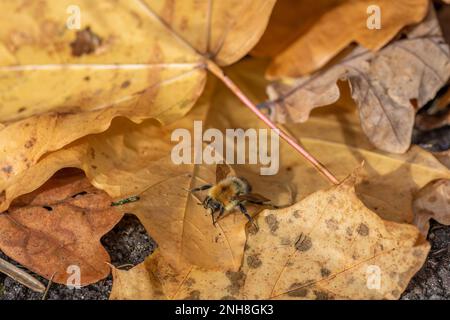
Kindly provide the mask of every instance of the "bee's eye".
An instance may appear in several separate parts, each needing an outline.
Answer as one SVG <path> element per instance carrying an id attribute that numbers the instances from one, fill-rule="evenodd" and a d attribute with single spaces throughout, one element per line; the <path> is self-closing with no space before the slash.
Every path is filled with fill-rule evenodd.
<path id="1" fill-rule="evenodd" d="M 214 210 L 218 210 L 220 208 L 220 204 L 218 202 L 214 202 L 212 203 Z"/>

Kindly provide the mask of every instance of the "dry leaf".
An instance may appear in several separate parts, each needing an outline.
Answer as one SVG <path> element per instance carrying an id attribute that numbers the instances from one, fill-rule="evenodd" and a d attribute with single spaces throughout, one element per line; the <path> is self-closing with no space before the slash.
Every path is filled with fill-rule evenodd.
<path id="1" fill-rule="evenodd" d="M 107 129 L 112 119 L 119 116 L 127 117 L 137 123 L 149 118 L 155 118 L 162 122 L 172 121 L 186 114 L 202 92 L 206 77 L 205 66 L 206 60 L 210 58 L 220 65 L 228 65 L 238 60 L 248 52 L 258 40 L 265 28 L 275 0 L 223 1 L 211 3 L 207 0 L 193 1 L 102 0 L 93 2 L 88 0 L 45 0 L 37 2 L 1 2 L 0 12 L 14 12 L 14 19 L 3 19 L 0 23 L 0 84 L 2 88 L 0 118 L 0 139 L 2 146 L 0 157 L 0 189 L 4 189 L 9 179 L 36 163 L 40 157 L 88 134 L 101 132 Z M 75 7 L 81 10 L 82 20 L 81 31 L 69 29 L 65 24 L 73 22 L 74 16 L 67 13 Z"/>
<path id="2" fill-rule="evenodd" d="M 356 167 L 364 161 L 364 178 L 357 186 L 357 193 L 366 206 L 378 213 L 383 219 L 411 223 L 413 219 L 412 204 L 413 194 L 432 180 L 450 178 L 450 171 L 428 152 L 414 145 L 407 153 L 401 155 L 389 154 L 374 148 L 362 132 L 357 112 L 348 90 L 343 90 L 341 99 L 333 105 L 315 110 L 308 122 L 301 124 L 288 124 L 284 128 L 313 154 L 340 180 L 345 178 Z M 327 187 L 327 181 L 320 178 L 315 170 L 304 162 L 289 146 L 280 142 L 280 170 L 275 176 L 260 176 L 259 166 L 252 165 L 236 166 L 236 171 L 247 178 L 252 184 L 256 192 L 266 195 L 269 189 L 271 191 L 267 196 L 277 204 L 286 205 L 299 201 L 309 194 Z M 243 107 L 237 107 L 241 103 L 225 90 L 218 90 L 215 95 L 208 123 L 212 127 L 223 129 L 239 127 L 244 129 L 253 128 L 267 128 L 254 115 Z M 264 90 L 266 83 L 261 76 L 265 67 L 265 61 L 250 60 L 232 67 L 228 73 L 253 101 L 261 101 L 265 98 Z"/>
<path id="3" fill-rule="evenodd" d="M 124 118 L 114 120 L 110 129 L 104 133 L 87 136 L 64 148 L 48 155 L 22 174 L 15 176 L 10 187 L 6 189 L 6 199 L 1 205 L 5 209 L 11 200 L 20 194 L 34 190 L 48 179 L 55 171 L 65 167 L 77 167 L 83 169 L 94 186 L 105 191 L 116 199 L 139 195 L 140 201 L 121 206 L 120 210 L 136 214 L 148 232 L 157 243 L 165 257 L 176 265 L 181 265 L 186 260 L 206 267 L 225 268 L 238 268 L 242 257 L 245 240 L 244 226 L 247 221 L 245 217 L 239 213 L 230 215 L 219 221 L 217 228 L 212 226 L 211 218 L 207 210 L 197 204 L 204 195 L 198 194 L 194 196 L 187 191 L 202 184 L 215 182 L 215 165 L 175 164 L 171 158 L 171 152 L 176 142 L 171 142 L 171 135 L 174 129 L 185 129 L 193 131 L 193 120 L 205 120 L 208 107 L 208 98 L 212 91 L 208 90 L 208 94 L 189 115 L 167 126 L 161 127 L 154 121 L 148 120 L 139 125 L 135 124 Z"/>
<path id="4" fill-rule="evenodd" d="M 106 191 L 116 199 L 142 192 L 149 186 L 168 180 L 167 186 L 175 185 L 179 187 L 170 191 L 181 191 L 183 198 L 188 194 L 183 192 L 190 184 L 188 175 L 193 173 L 192 166 L 174 165 L 170 159 L 170 133 L 175 128 L 190 128 L 194 119 L 202 120 L 209 108 L 205 126 L 221 129 L 230 128 L 267 128 L 226 89 L 220 87 L 214 92 L 212 101 L 206 95 L 192 113 L 172 126 L 160 128 L 150 120 L 138 125 L 122 119 L 117 119 L 109 130 L 102 134 L 86 137 L 61 150 L 49 154 L 21 175 L 16 176 L 9 187 L 5 189 L 4 200 L 0 204 L 4 211 L 11 200 L 22 194 L 33 190 L 43 183 L 57 170 L 64 167 L 81 167 L 95 186 Z M 351 102 L 341 98 L 337 105 L 317 110 L 307 123 L 287 126 L 288 131 L 317 156 L 339 179 L 343 178 L 364 160 L 365 179 L 357 186 L 357 192 L 366 205 L 385 219 L 401 222 L 413 222 L 412 203 L 413 194 L 432 180 L 450 177 L 448 169 L 442 165 L 429 153 L 414 145 L 405 155 L 387 154 L 373 148 L 361 132 L 360 125 Z M 235 166 L 237 173 L 249 180 L 255 191 L 272 200 L 275 204 L 290 205 L 312 193 L 328 186 L 327 182 L 319 177 L 315 170 L 308 165 L 283 142 L 280 146 L 280 168 L 278 174 L 271 176 L 260 176 L 260 166 L 251 165 Z M 229 70 L 231 76 L 255 102 L 262 99 L 266 82 L 259 77 L 266 66 L 261 61 L 249 60 Z M 203 217 L 204 211 L 191 212 L 196 219 L 205 219 L 201 230 L 209 234 L 202 239 L 215 239 L 217 230 L 211 228 L 210 219 Z M 163 201 L 163 208 L 172 208 L 175 217 L 182 213 L 177 206 L 183 204 L 185 200 L 164 202 L 165 197 L 157 196 L 158 201 Z M 147 228 L 152 236 L 158 232 L 166 232 L 155 227 L 149 222 Z M 168 250 L 176 250 L 179 240 L 167 241 Z M 230 257 L 215 249 L 206 255 L 220 255 L 221 259 Z M 167 237 L 166 233 L 156 240 L 161 245 Z M 178 219 L 166 217 L 170 221 L 165 225 L 176 226 L 170 222 Z M 244 239 L 243 232 L 232 239 Z M 197 181 L 198 184 L 215 181 L 208 179 L 204 182 Z M 230 253 L 219 242 L 218 246 Z M 197 239 L 189 235 L 184 239 Z M 241 254 L 234 255 L 237 262 Z M 230 260 L 221 263 L 230 265 Z M 208 173 L 212 177 L 213 167 Z M 179 230 L 173 234 L 181 234 Z"/>
<path id="5" fill-rule="evenodd" d="M 357 42 L 364 48 L 375 51 L 383 47 L 405 26 L 419 22 L 425 17 L 429 4 L 428 0 L 379 0 L 375 1 L 369 0 L 320 0 L 312 2 L 307 0 L 279 0 L 276 4 L 267 29 L 260 41 L 252 53 L 261 56 L 271 56 L 273 59 L 266 74 L 269 78 L 290 77 L 298 77 L 317 70 L 322 67 L 340 52 L 353 42 Z M 368 29 L 368 22 L 374 15 L 373 11 L 367 12 L 374 5 L 380 7 L 381 17 L 381 29 Z"/>
<path id="6" fill-rule="evenodd" d="M 15 201 L 9 210 L 0 214 L 0 249 L 6 254 L 13 259 L 34 272 L 48 279 L 54 275 L 53 281 L 58 283 L 65 284 L 72 273 L 68 273 L 68 266 L 75 266 L 80 267 L 81 285 L 87 285 L 98 281 L 108 276 L 110 267 L 106 263 L 110 261 L 109 255 L 100 243 L 100 238 L 117 224 L 123 215 L 111 206 L 111 199 L 105 192 L 95 189 L 88 180 L 79 174 L 73 175 L 56 177 L 32 193 L 22 196 Z"/>
<path id="7" fill-rule="evenodd" d="M 112 298 L 131 299 L 142 296 L 143 292 L 127 291 L 123 284 L 130 283 L 147 282 L 152 291 L 161 287 L 166 297 L 172 299 L 362 299 L 398 299 L 412 277 L 420 268 L 425 260 L 430 247 L 414 226 L 384 221 L 364 206 L 357 197 L 354 190 L 355 177 L 352 176 L 341 184 L 324 191 L 319 191 L 288 208 L 277 210 L 263 211 L 256 219 L 260 229 L 256 234 L 249 234 L 243 264 L 239 272 L 224 272 L 205 270 L 194 267 L 186 268 L 178 275 L 157 255 L 148 258 L 146 262 L 126 272 L 115 272 Z M 373 270 L 380 273 L 381 278 L 380 287 L 374 289 L 368 281 Z"/>
<path id="8" fill-rule="evenodd" d="M 426 237 L 430 228 L 429 220 L 432 218 L 442 224 L 446 225 L 450 225 L 450 180 L 446 180 L 442 179 L 431 182 L 417 193 L 414 199 L 413 208 L 415 215 L 414 223 L 419 229 L 422 234 Z"/>
<path id="9" fill-rule="evenodd" d="M 109 299 L 112 300 L 127 300 L 130 296 L 134 300 L 165 300 L 166 298 L 158 281 L 148 267 L 148 266 L 153 259 L 147 258 L 144 262 L 136 266 L 129 270 L 121 270 L 116 268 L 112 268 L 113 280 L 114 278 L 113 287 Z M 152 256 L 153 258 L 156 254 L 156 251 Z"/>
<path id="10" fill-rule="evenodd" d="M 340 79 L 347 79 L 351 86 L 353 99 L 358 103 L 362 128 L 370 140 L 376 147 L 389 152 L 402 153 L 410 147 L 415 112 L 426 104 L 448 80 L 450 73 L 449 47 L 443 41 L 434 12 L 432 10 L 427 20 L 408 32 L 406 38 L 395 41 L 377 53 L 373 53 L 358 47 L 334 66 L 309 76 L 275 83 L 268 87 L 268 92 L 272 102 L 269 103 L 273 119 L 280 122 L 302 122 L 308 119 L 310 111 L 317 107 L 335 102 L 339 97 L 340 92 L 336 82 Z"/>
<path id="11" fill-rule="evenodd" d="M 436 158 L 448 168 L 450 169 L 450 149 L 445 151 L 439 152 L 435 152 L 433 153 Z"/>

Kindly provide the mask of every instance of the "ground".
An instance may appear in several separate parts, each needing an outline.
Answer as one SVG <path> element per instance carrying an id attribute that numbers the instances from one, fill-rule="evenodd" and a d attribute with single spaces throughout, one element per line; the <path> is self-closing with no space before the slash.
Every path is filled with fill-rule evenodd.
<path id="1" fill-rule="evenodd" d="M 412 280 L 401 299 L 450 299 L 450 227 L 446 227 L 433 222 L 429 236 L 429 240 L 432 244 L 432 248 L 425 264 Z M 134 216 L 127 214 L 114 229 L 102 238 L 102 243 L 111 255 L 112 264 L 119 266 L 128 264 L 135 265 L 143 261 L 156 247 L 155 242 L 149 237 L 144 228 Z M 112 284 L 111 275 L 108 278 L 97 283 L 77 290 L 68 289 L 66 286 L 53 284 L 50 289 L 46 298 L 51 300 L 58 299 L 75 299 L 79 300 L 83 299 L 100 300 L 108 299 Z M 35 293 L 11 279 L 0 274 L 0 300 L 42 299 L 42 294 Z M 0 257 L 9 260 L 0 251 Z M 47 281 L 37 276 L 46 285 Z"/>

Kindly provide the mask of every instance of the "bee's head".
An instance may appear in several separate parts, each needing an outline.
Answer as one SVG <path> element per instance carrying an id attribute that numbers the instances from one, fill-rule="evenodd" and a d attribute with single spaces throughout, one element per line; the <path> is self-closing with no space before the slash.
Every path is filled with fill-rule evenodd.
<path id="1" fill-rule="evenodd" d="M 214 212 L 220 210 L 221 204 L 221 203 L 214 199 L 208 196 L 205 200 L 204 203 L 204 208 L 207 209 L 209 208 L 210 209 Z"/>

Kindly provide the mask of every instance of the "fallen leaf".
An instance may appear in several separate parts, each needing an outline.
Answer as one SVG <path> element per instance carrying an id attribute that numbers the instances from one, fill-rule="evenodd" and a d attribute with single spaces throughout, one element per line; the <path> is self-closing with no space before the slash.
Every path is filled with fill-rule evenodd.
<path id="1" fill-rule="evenodd" d="M 414 199 L 413 208 L 415 215 L 414 223 L 419 229 L 423 236 L 427 236 L 430 226 L 429 221 L 431 218 L 444 225 L 450 225 L 450 180 L 443 179 L 439 180 L 433 181 L 418 192 Z"/>
<path id="2" fill-rule="evenodd" d="M 110 300 L 127 300 L 130 296 L 134 300 L 167 300 L 163 292 L 160 284 L 153 274 L 151 270 L 147 267 L 152 260 L 147 258 L 145 261 L 129 270 L 121 270 L 113 267 L 112 270 L 113 280 L 114 278 L 113 287 L 109 297 Z M 153 252 L 152 256 L 156 254 Z"/>
<path id="3" fill-rule="evenodd" d="M 290 298 L 329 299 L 398 299 L 410 280 L 424 263 L 430 247 L 414 226 L 384 221 L 363 205 L 356 195 L 354 188 L 356 176 L 351 176 L 339 185 L 328 190 L 316 192 L 295 205 L 279 211 L 265 211 L 258 218 L 259 232 L 255 235 L 250 235 L 247 244 L 248 248 L 245 253 L 243 268 L 246 278 L 243 290 L 245 298 L 267 298 L 286 299 Z M 379 288 L 371 288 L 370 271 L 376 270 L 382 278 Z"/>
<path id="4" fill-rule="evenodd" d="M 159 182 L 166 180 L 171 194 L 179 190 L 184 198 L 188 195 L 183 189 L 188 189 L 190 184 L 188 175 L 194 172 L 192 166 L 174 165 L 170 158 L 170 134 L 174 128 L 192 128 L 193 119 L 204 120 L 203 126 L 223 130 L 227 128 L 266 129 L 265 125 L 227 90 L 219 86 L 212 95 L 205 95 L 189 115 L 170 126 L 159 128 L 151 119 L 138 125 L 123 119 L 116 119 L 110 129 L 102 134 L 88 136 L 58 151 L 50 153 L 44 157 L 35 165 L 13 179 L 11 185 L 4 189 L 3 200 L 0 204 L 0 210 L 5 210 L 13 198 L 40 187 L 55 171 L 65 167 L 78 167 L 83 169 L 93 185 L 108 192 L 113 198 L 121 198 L 141 193 L 149 186 L 158 186 Z M 450 178 L 450 172 L 429 153 L 415 145 L 404 155 L 388 154 L 375 149 L 362 133 L 355 109 L 350 99 L 346 99 L 348 92 L 344 91 L 341 99 L 335 105 L 316 110 L 309 121 L 303 124 L 291 124 L 285 128 L 306 147 L 341 180 L 356 167 L 364 161 L 364 178 L 357 186 L 357 191 L 363 202 L 384 219 L 400 222 L 413 222 L 412 202 L 413 194 L 432 180 Z M 289 205 L 299 201 L 307 195 L 327 187 L 328 183 L 323 179 L 283 142 L 280 142 L 280 167 L 278 173 L 272 176 L 260 176 L 261 165 L 245 165 L 233 166 L 237 173 L 249 180 L 255 191 L 263 195 L 279 205 Z M 266 82 L 260 77 L 266 65 L 264 61 L 248 60 L 228 70 L 233 79 L 252 100 L 259 101 L 263 99 Z M 164 201 L 163 207 L 173 208 L 174 218 L 168 218 L 164 228 L 160 230 L 149 222 L 147 229 L 153 237 L 169 225 L 179 231 L 172 234 L 181 234 L 180 228 L 170 222 L 179 220 L 180 208 L 174 206 L 181 205 L 186 200 Z M 208 233 L 199 244 L 214 240 L 218 233 L 211 228 L 209 218 L 203 216 L 204 210 L 192 212 L 194 219 L 204 219 L 197 227 Z M 214 167 L 198 173 L 206 174 L 203 182 L 196 179 L 198 184 L 213 182 Z M 167 241 L 168 253 L 177 250 L 176 256 L 180 256 L 176 244 L 183 237 L 177 236 L 175 240 Z M 215 249 L 207 254 L 219 260 L 230 257 L 219 254 L 220 250 Z M 227 262 L 223 265 L 237 265 L 241 253 Z M 169 234 L 165 233 L 157 241 L 161 245 Z M 192 240 L 202 234 L 196 233 L 195 238 L 188 235 L 183 239 Z M 246 239 L 242 233 L 232 239 Z M 163 201 L 165 197 L 157 196 L 158 201 Z M 220 240 L 218 246 L 223 247 Z"/>
<path id="5" fill-rule="evenodd" d="M 140 200 L 120 207 L 121 211 L 131 212 L 137 215 L 147 231 L 157 243 L 165 257 L 176 266 L 182 265 L 184 260 L 211 268 L 238 268 L 242 259 L 245 236 L 244 224 L 248 221 L 241 213 L 232 214 L 219 221 L 217 227 L 213 227 L 209 213 L 201 206 L 197 205 L 205 194 L 190 194 L 188 190 L 200 185 L 215 182 L 216 165 L 175 164 L 170 155 L 177 142 L 171 142 L 172 132 L 177 129 L 193 132 L 194 120 L 205 121 L 212 91 L 208 90 L 197 107 L 185 117 L 168 126 L 161 126 L 153 120 L 148 120 L 138 125 L 124 118 L 115 119 L 109 129 L 104 133 L 88 136 L 44 157 L 35 165 L 12 179 L 10 187 L 5 190 L 5 201 L 0 204 L 6 209 L 10 201 L 18 195 L 34 190 L 48 179 L 54 172 L 65 167 L 76 167 L 82 169 L 95 187 L 104 190 L 115 199 L 138 195 Z"/>
<path id="6" fill-rule="evenodd" d="M 406 38 L 395 41 L 376 53 L 358 47 L 332 67 L 308 76 L 273 83 L 268 88 L 268 93 L 271 100 L 268 104 L 273 119 L 280 122 L 302 122 L 307 120 L 312 109 L 335 102 L 339 98 L 340 92 L 336 82 L 340 79 L 348 79 L 352 90 L 352 96 L 359 106 L 361 122 L 364 133 L 377 148 L 394 153 L 404 153 L 410 146 L 415 113 L 428 102 L 447 81 L 450 75 L 449 47 L 443 40 L 434 12 L 431 10 L 429 17 L 422 23 L 407 33 Z"/>
<path id="7" fill-rule="evenodd" d="M 123 215 L 111 206 L 111 198 L 104 192 L 92 187 L 88 180 L 79 174 L 72 175 L 57 176 L 53 178 L 40 188 L 17 199 L 7 211 L 0 214 L 0 249 L 11 258 L 32 271 L 48 279 L 54 275 L 53 281 L 57 283 L 66 284 L 73 272 L 68 268 L 72 266 L 78 267 L 80 272 L 80 285 L 87 285 L 98 281 L 108 276 L 110 270 L 107 264 L 110 260 L 109 255 L 100 243 L 100 238 L 117 224 Z"/>
<path id="8" fill-rule="evenodd" d="M 124 299 L 134 299 L 141 296 L 143 292 L 128 291 L 122 286 L 127 283 L 146 282 L 151 290 L 155 290 L 155 286 L 161 288 L 168 299 L 353 299 L 398 299 L 412 277 L 424 263 L 430 247 L 414 226 L 384 221 L 363 205 L 356 195 L 354 190 L 355 176 L 352 176 L 339 185 L 326 190 L 317 192 L 288 208 L 277 210 L 265 210 L 256 218 L 260 230 L 255 234 L 249 234 L 242 266 L 238 272 L 205 270 L 197 267 L 187 267 L 180 273 L 175 273 L 157 252 L 145 262 L 129 271 L 115 272 L 112 297 Z M 371 272 L 379 272 L 381 283 L 371 282 Z"/>
<path id="9" fill-rule="evenodd" d="M 366 206 L 380 215 L 383 219 L 411 223 L 413 219 L 412 202 L 414 194 L 428 183 L 436 179 L 450 179 L 450 172 L 433 155 L 419 147 L 413 146 L 404 154 L 400 155 L 387 153 L 374 148 L 362 131 L 356 108 L 347 88 L 342 88 L 341 98 L 333 105 L 315 110 L 307 122 L 300 124 L 285 124 L 284 129 L 294 137 L 336 176 L 341 181 L 356 167 L 364 161 L 363 178 L 356 188 L 358 195 Z M 274 176 L 260 176 L 260 165 L 245 165 L 235 166 L 235 170 L 250 181 L 256 192 L 266 195 L 276 204 L 287 205 L 297 202 L 313 192 L 326 188 L 328 184 L 326 180 L 320 178 L 315 170 L 309 166 L 283 142 L 280 142 L 280 171 Z M 208 126 L 221 129 L 239 127 L 245 130 L 251 128 L 256 129 L 267 128 L 254 115 L 243 107 L 236 109 L 240 102 L 225 90 L 218 90 L 214 95 L 213 105 L 209 115 Z M 267 83 L 261 76 L 266 65 L 266 60 L 249 60 L 232 67 L 229 71 L 230 76 L 253 101 L 262 101 L 265 96 L 264 89 Z"/>
<path id="10" fill-rule="evenodd" d="M 354 41 L 365 48 L 374 51 L 379 50 L 391 40 L 403 27 L 420 22 L 425 17 L 429 4 L 428 0 L 399 0 L 395 1 L 385 0 L 346 0 L 342 1 L 332 0 L 321 0 L 312 2 L 307 0 L 279 0 L 275 6 L 267 29 L 260 41 L 252 52 L 254 55 L 274 57 L 265 75 L 272 79 L 282 77 L 298 77 L 315 71 L 322 67 Z M 369 29 L 368 24 L 374 17 L 373 5 L 379 7 L 381 24 L 379 29 Z"/>
<path id="11" fill-rule="evenodd" d="M 0 102 L 3 106 L 0 110 L 2 148 L 0 154 L 0 189 L 4 188 L 9 179 L 36 163 L 40 157 L 88 134 L 102 132 L 108 128 L 112 119 L 120 116 L 127 117 L 136 123 L 152 117 L 165 124 L 185 115 L 190 109 L 202 92 L 206 77 L 205 63 L 209 58 L 221 66 L 233 63 L 245 55 L 258 40 L 265 28 L 275 0 L 228 1 L 211 3 L 207 0 L 193 1 L 102 0 L 94 2 L 87 0 L 45 0 L 37 2 L 1 2 L 0 12 L 14 12 L 14 19 L 3 19 L 0 25 L 0 84 L 2 91 Z M 70 24 L 75 18 L 72 8 L 79 9 L 82 16 L 81 30 L 73 30 Z"/>
<path id="12" fill-rule="evenodd" d="M 432 154 L 442 163 L 448 168 L 450 169 L 450 149 L 445 151 L 440 152 L 436 152 Z"/>

